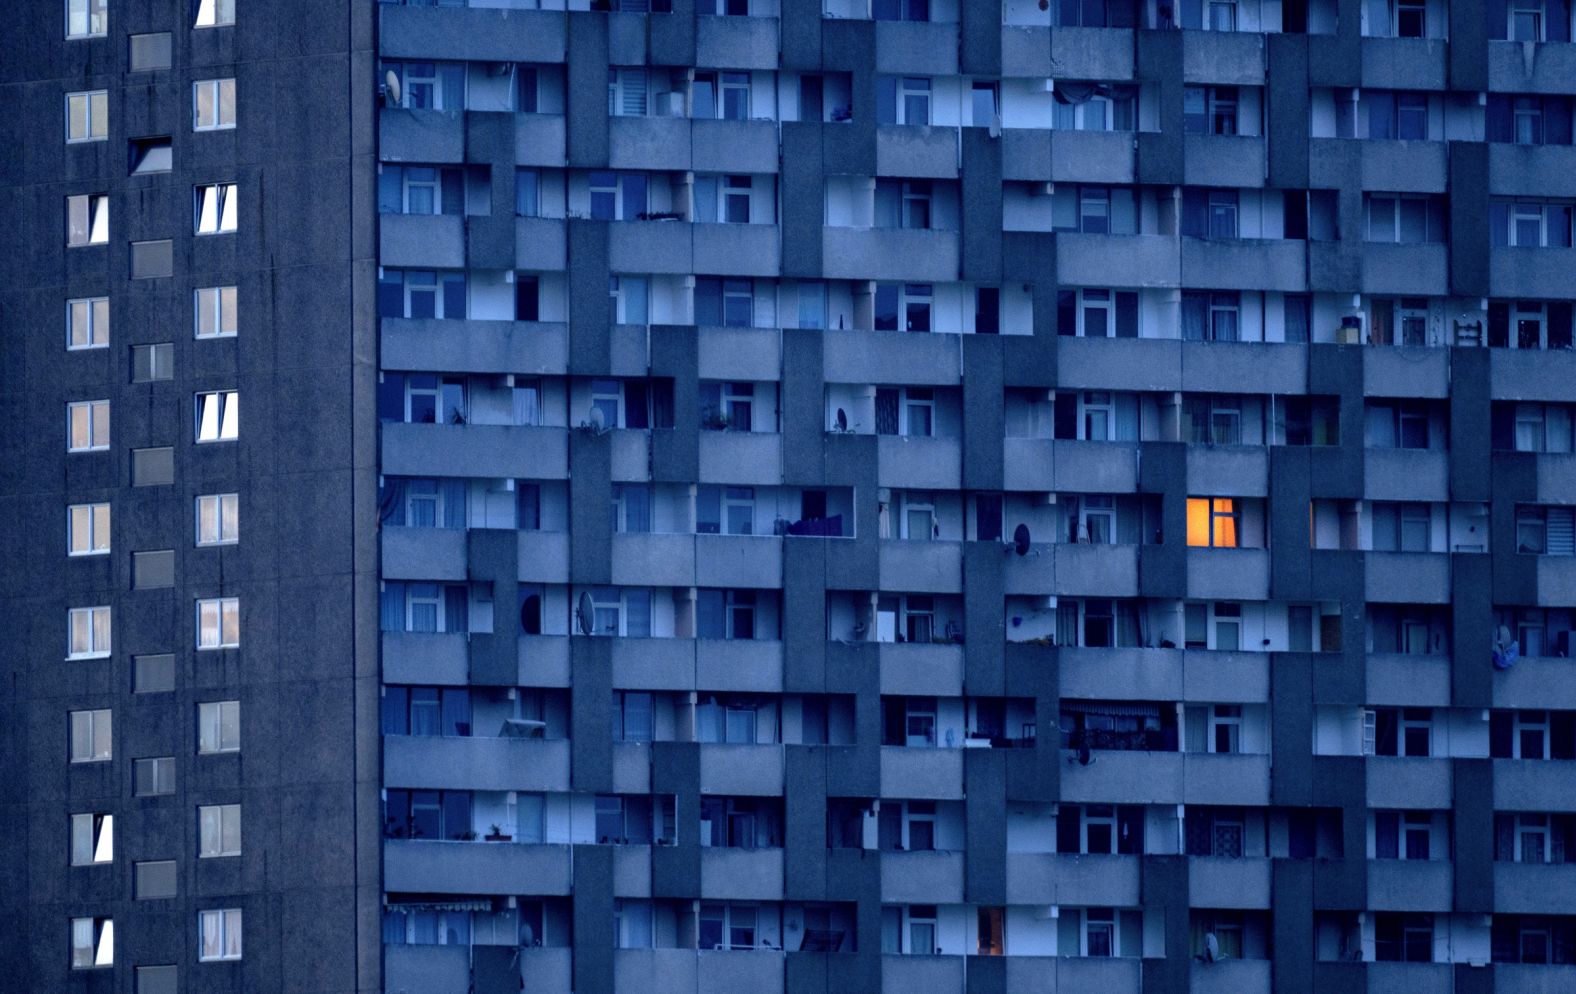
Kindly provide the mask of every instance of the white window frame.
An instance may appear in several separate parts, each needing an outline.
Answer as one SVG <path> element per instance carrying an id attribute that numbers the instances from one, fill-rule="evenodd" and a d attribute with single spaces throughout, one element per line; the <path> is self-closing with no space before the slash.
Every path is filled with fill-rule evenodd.
<path id="1" fill-rule="evenodd" d="M 753 535 L 756 506 L 755 487 L 722 486 L 720 496 L 720 533 L 728 535 Z M 733 509 L 748 511 L 750 531 L 733 531 L 730 513 Z"/>
<path id="2" fill-rule="evenodd" d="M 934 116 L 934 91 L 933 82 L 929 77 L 907 76 L 899 76 L 896 81 L 896 124 L 901 125 L 929 126 Z M 909 121 L 908 102 L 910 98 L 918 99 L 923 97 L 925 112 L 923 120 Z"/>
<path id="3" fill-rule="evenodd" d="M 649 280 L 643 276 L 611 274 L 609 288 L 614 324 L 649 324 L 650 309 L 649 302 Z M 639 316 L 638 322 L 630 319 Z"/>
<path id="4" fill-rule="evenodd" d="M 936 403 L 933 388 L 917 388 L 903 387 L 900 399 L 900 413 L 899 434 L 905 437 L 936 437 Z M 928 430 L 921 434 L 914 432 L 910 416 L 911 409 L 915 410 L 922 409 L 928 411 Z"/>
<path id="5" fill-rule="evenodd" d="M 1078 410 L 1077 436 L 1079 440 L 1094 441 L 1114 441 L 1116 437 L 1116 414 L 1115 395 L 1109 391 L 1080 391 L 1077 396 Z M 1089 418 L 1094 415 L 1103 415 L 1105 430 L 1104 434 L 1096 435 L 1090 431 Z"/>
<path id="6" fill-rule="evenodd" d="M 194 81 L 192 85 L 192 131 L 197 132 L 229 130 L 236 128 L 236 80 L 232 78 L 216 78 Z M 208 101 L 207 114 L 204 114 L 203 99 L 205 95 Z"/>
<path id="7" fill-rule="evenodd" d="M 604 428 L 621 428 L 624 423 L 624 401 L 623 380 L 598 379 L 591 380 L 590 408 L 595 409 L 601 408 L 604 412 Z M 609 382 L 615 383 L 617 387 L 616 393 L 598 389 L 598 384 L 605 384 Z M 603 406 L 609 402 L 613 404 L 614 416 L 609 419 Z"/>
<path id="8" fill-rule="evenodd" d="M 67 197 L 68 247 L 80 247 L 109 244 L 109 215 L 110 207 L 108 193 L 71 195 Z M 79 241 L 72 240 L 73 219 L 80 211 L 86 238 Z"/>
<path id="9" fill-rule="evenodd" d="M 201 287 L 194 291 L 194 339 L 235 338 L 238 333 L 238 288 L 234 286 Z M 232 322 L 226 327 L 226 314 Z"/>
<path id="10" fill-rule="evenodd" d="M 243 914 L 240 908 L 201 910 L 198 915 L 199 962 L 233 961 L 242 959 L 242 940 Z"/>
<path id="11" fill-rule="evenodd" d="M 1107 855 L 1116 855 L 1119 847 L 1117 810 L 1114 804 L 1087 804 L 1081 806 L 1080 829 L 1079 836 L 1080 854 Z M 1090 828 L 1101 826 L 1108 828 L 1109 849 L 1098 851 L 1093 850 L 1090 843 Z"/>
<path id="12" fill-rule="evenodd" d="M 68 505 L 68 557 L 80 557 L 106 555 L 111 551 L 111 504 L 107 502 Z"/>
<path id="13" fill-rule="evenodd" d="M 198 702 L 198 755 L 206 755 L 239 752 L 241 748 L 240 737 L 240 702 L 236 700 Z"/>
<path id="14" fill-rule="evenodd" d="M 427 216 L 437 216 L 443 213 L 443 202 L 442 193 L 443 171 L 441 167 L 433 165 L 422 165 L 386 166 L 380 163 L 380 168 L 400 168 L 400 199 L 401 212 L 408 215 Z M 429 210 L 421 211 L 412 208 L 412 192 L 425 191 L 429 196 Z M 417 170 L 422 170 L 431 174 L 431 179 L 412 175 Z"/>
<path id="15" fill-rule="evenodd" d="M 233 233 L 238 229 L 237 183 L 213 183 L 194 186 L 194 233 L 199 236 Z"/>
<path id="16" fill-rule="evenodd" d="M 195 546 L 207 546 L 236 544 L 238 540 L 238 493 L 224 493 L 220 494 L 200 495 L 195 498 Z"/>
<path id="17" fill-rule="evenodd" d="M 72 970 L 100 969 L 114 967 L 114 921 L 110 916 L 90 916 L 71 918 L 72 952 Z"/>
<path id="18" fill-rule="evenodd" d="M 1512 815 L 1513 844 L 1512 849 L 1513 860 L 1518 863 L 1529 862 L 1523 846 L 1523 836 L 1541 836 L 1543 841 L 1541 846 L 1543 858 L 1540 865 L 1552 863 L 1552 830 L 1549 813 L 1518 812 Z"/>
<path id="19" fill-rule="evenodd" d="M 238 856 L 242 853 L 241 828 L 241 803 L 198 806 L 198 858 L 202 859 Z M 233 836 L 235 844 L 233 849 L 226 848 L 225 842 L 227 826 L 234 826 Z"/>
<path id="20" fill-rule="evenodd" d="M 1089 526 L 1093 519 L 1103 519 L 1103 533 L 1106 537 L 1105 542 L 1095 544 L 1114 544 L 1116 540 L 1114 496 L 1109 494 L 1080 494 L 1078 513 L 1079 541 L 1094 543 L 1095 529 Z"/>
<path id="21" fill-rule="evenodd" d="M 1079 337 L 1115 337 L 1116 331 L 1115 292 L 1108 288 L 1079 288 L 1076 292 L 1076 332 Z M 1104 311 L 1106 315 L 1106 334 L 1102 336 L 1093 336 L 1089 334 L 1089 323 L 1086 319 L 1087 312 L 1092 310 Z"/>
<path id="22" fill-rule="evenodd" d="M 936 905 L 906 905 L 903 910 L 907 926 L 904 930 L 904 953 L 912 955 L 935 955 L 940 947 L 939 942 L 940 934 L 937 911 L 933 910 L 930 915 L 916 915 L 914 912 L 916 908 L 936 909 Z M 914 930 L 916 926 L 930 929 L 929 949 L 920 948 L 917 952 L 914 940 Z"/>
<path id="23" fill-rule="evenodd" d="M 928 492 L 914 491 L 903 491 L 900 507 L 900 528 L 899 537 L 905 540 L 930 541 L 935 539 L 938 526 L 934 495 Z M 915 534 L 910 518 L 913 513 L 927 514 L 929 526 L 922 529 L 923 534 Z"/>
<path id="24" fill-rule="evenodd" d="M 1550 725 L 1547 712 L 1542 710 L 1528 711 L 1517 710 L 1512 717 L 1512 758 L 1519 759 L 1529 758 L 1542 760 L 1550 757 Z M 1523 757 L 1521 748 L 1522 736 L 1526 732 L 1536 732 L 1541 738 L 1542 743 L 1540 756 L 1535 757 Z M 1528 713 L 1540 716 L 1532 719 L 1524 718 Z"/>
<path id="25" fill-rule="evenodd" d="M 196 600 L 196 648 L 201 651 L 238 648 L 240 644 L 240 627 L 239 600 L 236 596 L 215 598 L 200 598 Z M 212 632 L 212 638 L 205 636 L 205 629 Z M 438 615 L 442 616 L 441 596 Z"/>
<path id="26" fill-rule="evenodd" d="M 102 605 L 68 609 L 68 659 L 106 658 L 112 653 L 112 607 Z M 79 650 L 76 638 L 78 624 L 85 620 L 87 641 Z"/>
<path id="27" fill-rule="evenodd" d="M 743 224 L 752 223 L 751 201 L 753 189 L 753 178 L 746 174 L 724 174 L 719 185 L 719 194 L 721 201 L 718 207 L 718 221 L 722 223 Z M 731 202 L 735 200 L 743 201 L 743 220 L 734 222 L 729 216 Z"/>
<path id="28" fill-rule="evenodd" d="M 1407 713 L 1411 708 L 1400 708 L 1397 718 L 1397 757 L 1425 758 L 1433 755 L 1435 732 L 1433 716 L 1431 709 L 1427 719 L 1408 718 Z M 1415 756 L 1407 750 L 1407 731 L 1421 728 L 1428 733 L 1428 751 Z"/>
<path id="29" fill-rule="evenodd" d="M 200 444 L 234 441 L 238 438 L 238 391 L 202 391 L 195 395 L 195 443 Z"/>
<path id="30" fill-rule="evenodd" d="M 1080 943 L 1079 956 L 1091 957 L 1089 938 L 1092 927 L 1097 926 L 1109 930 L 1110 959 L 1121 956 L 1118 917 L 1113 908 L 1085 908 L 1080 918 Z M 1098 913 L 1098 922 L 1094 921 Z"/>
<path id="31" fill-rule="evenodd" d="M 652 106 L 649 77 L 645 68 L 633 67 L 608 67 L 608 116 L 627 116 L 638 117 L 651 116 Z M 628 109 L 639 106 L 639 113 L 633 113 Z"/>
<path id="32" fill-rule="evenodd" d="M 91 90 L 74 92 L 66 94 L 65 118 L 66 144 L 77 144 L 108 141 L 108 90 Z M 74 134 L 74 126 L 77 119 L 74 108 L 80 104 L 84 131 L 80 134 Z"/>
<path id="33" fill-rule="evenodd" d="M 108 0 L 67 0 L 65 7 L 66 14 L 65 37 L 69 40 L 83 39 L 108 36 Z M 82 31 L 73 31 L 72 21 L 74 17 L 80 18 L 83 26 Z"/>
<path id="34" fill-rule="evenodd" d="M 80 710 L 69 712 L 68 723 L 68 750 L 69 760 L 71 764 L 105 762 L 112 761 L 114 752 L 113 741 L 113 714 L 110 708 Z M 85 732 L 89 743 L 89 754 L 80 757 L 74 752 L 78 720 L 86 723 Z M 105 741 L 103 751 L 99 749 L 101 733 Z"/>
<path id="35" fill-rule="evenodd" d="M 1224 752 L 1235 754 L 1242 753 L 1243 711 L 1241 704 L 1212 704 L 1209 709 L 1207 724 L 1206 752 L 1213 753 L 1222 752 L 1217 747 L 1217 734 L 1220 729 L 1226 729 L 1231 738 L 1231 747 Z"/>
<path id="36" fill-rule="evenodd" d="M 1506 39 L 1512 41 L 1524 41 L 1541 42 L 1547 40 L 1547 24 L 1544 6 L 1541 0 L 1509 0 L 1506 11 Z M 1517 17 L 1524 15 L 1534 17 L 1532 37 L 1519 39 L 1517 29 Z"/>
<path id="37" fill-rule="evenodd" d="M 900 187 L 900 201 L 899 228 L 913 230 L 931 230 L 935 225 L 933 187 L 929 181 L 921 180 L 903 180 Z M 920 219 L 915 216 L 916 212 L 923 210 L 923 224 L 917 223 Z"/>
<path id="38" fill-rule="evenodd" d="M 70 817 L 70 866 L 108 865 L 114 862 L 114 815 L 106 813 L 73 813 Z M 86 853 L 87 859 L 79 859 L 79 853 Z"/>
<path id="39" fill-rule="evenodd" d="M 751 115 L 751 80 L 749 72 L 729 71 L 719 71 L 717 75 L 716 94 L 716 111 L 719 119 L 749 120 Z M 727 99 L 729 91 L 740 91 L 743 95 L 743 117 L 731 118 L 727 115 Z"/>
<path id="40" fill-rule="evenodd" d="M 232 26 L 235 22 L 235 0 L 199 0 L 193 28 L 202 28 Z"/>
<path id="41" fill-rule="evenodd" d="M 88 350 L 108 347 L 110 332 L 110 305 L 108 297 L 68 298 L 66 312 L 66 347 L 68 351 Z"/>

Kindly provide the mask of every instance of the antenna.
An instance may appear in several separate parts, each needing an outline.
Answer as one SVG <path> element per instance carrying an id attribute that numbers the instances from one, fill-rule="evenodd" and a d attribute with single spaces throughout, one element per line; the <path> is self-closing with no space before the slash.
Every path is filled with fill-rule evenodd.
<path id="1" fill-rule="evenodd" d="M 588 591 L 582 591 L 577 603 L 577 622 L 581 635 L 593 635 L 594 606 Z"/>
<path id="2" fill-rule="evenodd" d="M 837 431 L 845 433 L 848 429 L 848 423 L 846 413 L 844 409 L 839 407 L 836 412 L 835 422 Z"/>
<path id="3" fill-rule="evenodd" d="M 401 101 L 401 85 L 399 77 L 395 71 L 391 69 L 385 73 L 385 84 L 388 100 L 391 105 L 398 106 Z"/>
<path id="4" fill-rule="evenodd" d="M 1030 551 L 1031 543 L 1031 536 L 1027 524 L 1021 523 L 1016 526 L 1013 535 L 1014 551 L 1020 556 L 1025 556 Z"/>

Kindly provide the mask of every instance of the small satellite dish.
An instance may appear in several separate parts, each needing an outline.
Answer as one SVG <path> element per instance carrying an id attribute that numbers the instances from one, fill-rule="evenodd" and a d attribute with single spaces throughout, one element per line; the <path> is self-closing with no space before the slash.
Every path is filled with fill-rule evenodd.
<path id="1" fill-rule="evenodd" d="M 1205 938 L 1205 947 L 1204 958 L 1206 962 L 1212 963 L 1218 961 L 1220 957 L 1218 940 L 1214 932 L 1207 932 Z"/>
<path id="2" fill-rule="evenodd" d="M 582 591 L 577 603 L 577 620 L 579 629 L 582 635 L 593 635 L 594 607 L 589 592 Z"/>
<path id="3" fill-rule="evenodd" d="M 401 85 L 399 77 L 395 71 L 391 69 L 385 73 L 385 86 L 389 104 L 397 106 L 401 101 Z"/>
<path id="4" fill-rule="evenodd" d="M 595 430 L 600 431 L 605 428 L 605 418 L 601 409 L 593 405 L 589 411 L 588 420 L 590 424 Z"/>
<path id="5" fill-rule="evenodd" d="M 1021 523 L 1016 526 L 1013 535 L 1014 548 L 1018 556 L 1024 556 L 1030 551 L 1031 541 L 1030 532 L 1026 524 Z"/>
<path id="6" fill-rule="evenodd" d="M 1078 747 L 1078 763 L 1082 766 L 1088 766 L 1092 764 L 1093 758 L 1091 750 L 1087 743 L 1085 742 Z"/>
<path id="7" fill-rule="evenodd" d="M 835 422 L 837 431 L 845 433 L 848 429 L 848 422 L 845 410 L 839 406 L 836 412 Z"/>

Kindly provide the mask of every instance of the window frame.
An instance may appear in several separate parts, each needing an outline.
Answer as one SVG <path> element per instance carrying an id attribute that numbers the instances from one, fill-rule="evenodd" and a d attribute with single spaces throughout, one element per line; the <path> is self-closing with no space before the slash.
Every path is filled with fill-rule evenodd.
<path id="1" fill-rule="evenodd" d="M 108 658 L 113 652 L 113 624 L 112 607 L 105 605 L 68 608 L 68 660 Z M 88 620 L 88 640 L 86 649 L 79 651 L 74 649 L 77 619 L 85 615 Z"/>
<path id="2" fill-rule="evenodd" d="M 218 390 L 214 391 L 202 391 L 194 394 L 195 406 L 194 443 L 201 445 L 238 441 L 238 390 Z M 209 437 L 210 420 L 208 416 L 210 409 L 213 413 L 211 425 L 213 432 Z"/>
<path id="3" fill-rule="evenodd" d="M 67 232 L 67 248 L 77 248 L 109 244 L 110 200 L 108 193 L 69 194 L 66 198 Z M 76 228 L 74 222 L 80 207 L 85 235 L 82 240 L 74 240 Z"/>
<path id="4" fill-rule="evenodd" d="M 240 700 L 220 700 L 216 701 L 201 701 L 197 703 L 198 755 L 216 755 L 241 752 Z"/>
<path id="5" fill-rule="evenodd" d="M 235 233 L 238 229 L 238 185 L 235 181 L 198 184 L 193 187 L 194 218 L 193 233 L 197 236 L 211 236 Z"/>
<path id="6" fill-rule="evenodd" d="M 65 96 L 65 140 L 68 145 L 109 141 L 109 127 L 108 89 L 69 92 Z M 81 117 L 85 131 L 79 135 L 73 134 L 76 118 L 72 106 L 79 101 L 83 104 Z"/>
<path id="7" fill-rule="evenodd" d="M 114 862 L 114 813 L 86 812 L 70 814 L 69 853 L 69 866 L 98 866 L 109 865 Z M 84 860 L 78 858 L 79 853 L 86 851 L 88 858 Z"/>
<path id="8" fill-rule="evenodd" d="M 241 855 L 243 849 L 241 831 L 241 817 L 242 805 L 238 803 L 197 805 L 198 829 L 198 850 L 197 855 L 199 859 L 224 858 Z M 233 819 L 234 849 L 226 847 L 227 827 Z M 208 822 L 204 816 L 212 811 L 213 837 L 208 836 Z M 214 844 L 208 847 L 210 841 Z"/>
<path id="9" fill-rule="evenodd" d="M 236 129 L 237 105 L 236 82 L 235 77 L 218 77 L 210 79 L 196 80 L 192 82 L 192 132 L 202 132 Z M 211 121 L 205 121 L 202 113 L 205 94 L 209 102 Z M 228 106 L 228 117 L 225 112 Z"/>
<path id="10" fill-rule="evenodd" d="M 71 918 L 71 967 L 72 971 L 106 969 L 114 967 L 114 923 L 112 915 L 80 916 Z"/>
<path id="11" fill-rule="evenodd" d="M 67 505 L 68 557 L 85 557 L 107 555 L 111 552 L 111 502 L 106 501 Z M 86 512 L 86 519 L 83 523 L 86 527 L 86 542 L 83 548 L 78 548 L 78 537 L 79 512 Z"/>
<path id="12" fill-rule="evenodd" d="M 81 351 L 108 347 L 110 343 L 110 300 L 108 296 L 71 298 L 66 301 L 66 351 Z M 86 332 L 81 341 L 77 340 L 79 331 Z"/>
<path id="13" fill-rule="evenodd" d="M 238 544 L 239 496 L 237 492 L 198 495 L 194 499 L 195 546 L 203 547 Z M 205 538 L 205 516 L 211 521 L 213 528 L 211 536 Z"/>
<path id="14" fill-rule="evenodd" d="M 109 0 L 68 0 L 65 4 L 65 40 L 79 40 L 104 37 L 108 36 L 109 8 Z M 85 30 L 81 32 L 72 32 L 72 20 L 75 7 L 80 7 Z M 97 19 L 98 29 L 94 30 L 95 18 Z"/>
<path id="15" fill-rule="evenodd" d="M 193 15 L 193 29 L 235 26 L 235 0 L 197 0 L 197 5 Z"/>
<path id="16" fill-rule="evenodd" d="M 195 599 L 196 650 L 207 651 L 239 648 L 241 643 L 239 597 L 213 597 Z M 205 641 L 205 626 L 213 632 L 212 641 Z M 205 622 L 204 614 L 212 612 L 212 623 Z M 440 596 L 439 614 L 441 618 L 442 608 Z"/>
<path id="17" fill-rule="evenodd" d="M 114 760 L 114 733 L 113 710 L 109 708 L 91 708 L 68 711 L 68 758 L 70 764 L 109 762 Z M 76 751 L 77 729 L 79 719 L 84 725 L 84 731 L 89 749 L 88 754 L 79 756 Z"/>
<path id="18" fill-rule="evenodd" d="M 198 962 L 238 961 L 243 958 L 242 935 L 244 924 L 242 908 L 223 908 L 198 911 Z M 212 945 L 208 940 L 210 933 L 210 922 L 214 928 Z M 215 948 L 216 952 L 209 954 L 208 948 Z M 233 952 L 231 946 L 233 932 Z"/>
<path id="19" fill-rule="evenodd" d="M 238 286 L 231 285 L 195 288 L 193 292 L 194 308 L 194 340 L 233 338 L 238 336 L 239 315 L 238 310 Z M 226 310 L 234 323 L 231 327 L 225 328 Z M 211 320 L 212 331 L 204 331 L 205 320 Z"/>

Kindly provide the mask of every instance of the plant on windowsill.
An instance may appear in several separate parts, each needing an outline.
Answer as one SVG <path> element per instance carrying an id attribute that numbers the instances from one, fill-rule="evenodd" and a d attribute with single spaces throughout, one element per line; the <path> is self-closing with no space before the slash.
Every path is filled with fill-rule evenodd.
<path id="1" fill-rule="evenodd" d="M 487 842 L 507 842 L 512 841 L 512 834 L 505 834 L 501 833 L 501 828 L 498 824 L 490 824 L 490 832 L 484 837 Z"/>
<path id="2" fill-rule="evenodd" d="M 727 430 L 730 426 L 731 422 L 727 413 L 710 408 L 703 413 L 701 423 L 703 429 L 712 431 Z"/>
<path id="3" fill-rule="evenodd" d="M 459 841 L 472 841 L 476 840 L 478 836 L 476 832 L 472 830 L 468 830 L 456 834 L 454 838 Z"/>

